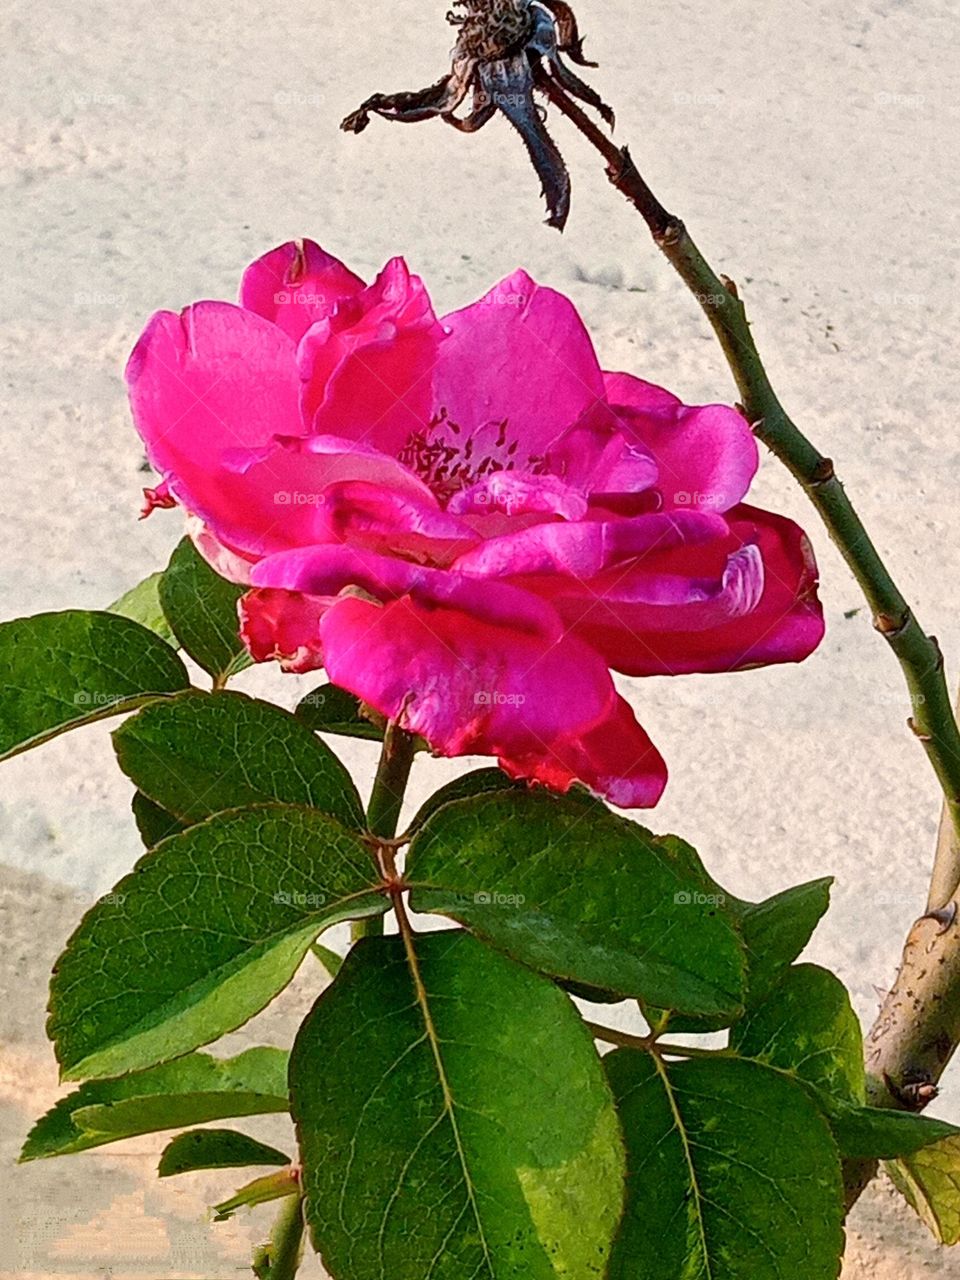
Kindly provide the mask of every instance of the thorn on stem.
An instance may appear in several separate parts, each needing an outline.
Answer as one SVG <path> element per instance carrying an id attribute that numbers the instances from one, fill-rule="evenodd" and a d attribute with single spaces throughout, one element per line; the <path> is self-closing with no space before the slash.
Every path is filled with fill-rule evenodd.
<path id="1" fill-rule="evenodd" d="M 958 902 L 954 899 L 944 907 L 929 911 L 919 919 L 931 919 L 937 921 L 940 927 L 937 931 L 937 936 L 942 936 L 947 933 L 957 920 L 958 910 Z"/>

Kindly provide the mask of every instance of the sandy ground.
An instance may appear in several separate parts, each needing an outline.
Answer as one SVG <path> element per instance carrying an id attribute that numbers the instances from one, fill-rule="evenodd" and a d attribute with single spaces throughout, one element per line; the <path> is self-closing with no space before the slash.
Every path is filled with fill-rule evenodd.
<path id="1" fill-rule="evenodd" d="M 204 296 L 232 297 L 244 263 L 280 240 L 310 234 L 367 274 L 399 251 L 426 277 L 440 309 L 464 304 L 519 264 L 577 300 L 605 363 L 665 383 L 691 401 L 732 397 L 729 378 L 702 319 L 580 141 L 556 126 L 576 179 L 572 219 L 564 238 L 541 227 L 536 185 L 517 140 L 502 121 L 469 140 L 433 124 L 402 132 L 383 123 L 357 140 L 336 132 L 339 118 L 372 90 L 426 85 L 443 71 L 452 35 L 442 22 L 447 0 L 371 0 L 365 6 L 93 0 L 85 5 L 11 0 L 0 25 L 0 210 L 8 256 L 0 280 L 5 556 L 0 579 L 1 616 L 106 603 L 163 561 L 181 531 L 174 515 L 136 523 L 142 454 L 127 417 L 119 369 L 148 312 Z M 954 247 L 958 240 L 955 182 L 960 86 L 948 43 L 958 15 L 955 0 L 871 0 L 841 7 L 823 0 L 681 0 L 660 8 L 618 0 L 580 0 L 580 18 L 601 69 L 591 77 L 618 110 L 619 130 L 666 201 L 683 215 L 715 265 L 741 281 L 776 385 L 825 452 L 832 455 L 889 563 L 960 672 L 960 562 L 956 518 L 960 381 L 946 357 L 960 321 Z M 937 821 L 937 787 L 904 724 L 909 711 L 894 662 L 873 634 L 856 586 L 790 479 L 769 459 L 755 494 L 809 525 L 821 560 L 830 633 L 805 667 L 625 686 L 671 765 L 672 783 L 652 825 L 695 841 L 719 879 L 749 897 L 824 873 L 837 876 L 833 909 L 809 951 L 845 979 L 866 1022 L 894 969 L 901 937 L 921 907 Z M 2 1059 L 4 1205 L 15 1204 L 16 1275 L 225 1277 L 237 1274 L 267 1215 L 211 1231 L 202 1211 L 219 1190 L 198 1174 L 158 1188 L 151 1177 L 158 1142 L 11 1171 L 10 1158 L 31 1120 L 56 1096 L 55 1073 L 42 1034 L 45 972 L 88 899 L 111 886 L 138 853 L 126 784 L 112 765 L 106 726 L 95 726 L 5 765 L 0 773 L 0 847 L 5 865 L 2 994 L 8 1033 Z M 907 1210 L 878 1188 L 855 1213 L 845 1279 L 960 1275 L 960 1256 L 936 1250 Z M 320 977 L 315 970 L 240 1040 L 289 1037 Z M 258 670 L 238 683 L 293 704 L 300 682 Z M 414 800 L 454 770 L 439 763 L 420 768 Z M 937 1112 L 960 1120 L 960 1087 L 948 1081 Z M 348 748 L 349 762 L 370 773 L 369 750 Z"/>

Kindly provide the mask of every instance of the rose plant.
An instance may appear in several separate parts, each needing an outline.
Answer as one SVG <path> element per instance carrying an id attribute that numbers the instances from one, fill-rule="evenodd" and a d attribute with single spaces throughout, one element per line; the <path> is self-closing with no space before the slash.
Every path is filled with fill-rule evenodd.
<path id="1" fill-rule="evenodd" d="M 146 507 L 182 507 L 189 532 L 167 566 L 106 611 L 40 615 L 0 626 L 0 652 L 11 675 L 0 726 L 6 755 L 101 716 L 131 712 L 112 736 L 147 853 L 81 921 L 52 976 L 49 1028 L 64 1079 L 80 1082 L 28 1135 L 23 1159 L 84 1151 L 136 1133 L 180 1128 L 160 1159 L 161 1177 L 203 1168 L 273 1166 L 218 1205 L 219 1217 L 274 1198 L 283 1202 L 272 1236 L 253 1262 L 258 1276 L 292 1276 L 300 1262 L 305 1225 L 334 1280 L 512 1277 L 834 1276 L 842 1247 L 842 1159 L 909 1154 L 956 1132 L 942 1122 L 867 1107 L 859 1028 L 843 986 L 827 970 L 794 963 L 827 905 L 829 881 L 802 885 L 756 905 L 722 891 L 689 845 L 609 811 L 657 804 L 666 768 L 610 676 L 722 671 L 805 658 L 823 636 L 815 563 L 804 533 L 788 519 L 743 503 L 759 460 L 751 428 L 733 407 L 694 407 L 628 373 L 604 373 L 573 304 L 519 272 L 461 311 L 437 319 L 423 283 L 397 258 L 369 286 L 310 241 L 279 246 L 246 270 L 238 304 L 207 301 L 150 320 L 127 365 L 132 413 L 159 478 Z M 289 1051 L 267 1045 L 228 1059 L 200 1052 L 273 1000 L 312 951 L 332 975 Z M 224 687 L 253 658 L 328 677 L 291 712 Z M 497 758 L 442 789 L 396 834 L 408 774 L 418 751 Z M 344 733 L 382 740 L 381 764 L 367 806 L 327 739 Z M 203 1123 L 289 1109 L 297 1133 L 294 1153 Z M 637 1002 L 647 1030 L 634 1036 L 588 1020 L 586 1003 Z M 354 943 L 344 962 L 317 941 L 324 929 L 349 919 Z M 676 1043 L 675 1035 L 728 1029 L 727 1048 Z M 209 692 L 193 686 L 181 652 L 212 678 Z M 422 916 L 445 917 L 447 928 L 422 931 Z"/>
<path id="2" fill-rule="evenodd" d="M 343 126 L 438 117 L 470 134 L 500 111 L 525 140 L 556 228 L 570 215 L 570 178 L 533 93 L 543 95 L 585 134 L 712 321 L 744 404 L 692 406 L 629 372 L 605 372 L 573 304 L 520 271 L 462 310 L 438 318 L 425 287 L 398 257 L 368 284 L 311 240 L 280 245 L 243 275 L 238 304 L 206 300 L 150 320 L 126 368 L 133 417 L 158 478 L 144 509 L 181 507 L 187 530 L 167 565 L 105 610 L 53 612 L 0 624 L 0 758 L 32 748 L 80 724 L 123 714 L 112 740 L 146 852 L 79 923 L 52 975 L 48 1029 L 64 1079 L 77 1085 L 27 1135 L 22 1160 L 82 1153 L 133 1135 L 174 1131 L 159 1161 L 161 1178 L 217 1168 L 260 1171 L 216 1206 L 217 1219 L 275 1200 L 279 1215 L 252 1265 L 260 1280 L 294 1277 L 308 1236 L 332 1280 L 784 1280 L 834 1280 L 842 1261 L 844 1212 L 884 1159 L 901 1189 L 945 1241 L 960 1239 L 960 1129 L 920 1114 L 960 1038 L 957 897 L 960 880 L 960 736 L 946 693 L 942 657 L 897 590 L 833 471 L 784 412 L 764 372 L 735 285 L 709 268 L 683 224 L 660 205 L 632 161 L 583 110 L 614 115 L 563 59 L 587 66 L 575 17 L 565 0 L 458 0 L 452 72 L 424 91 L 370 96 Z M 805 659 L 824 634 L 813 551 L 794 522 L 746 503 L 760 439 L 802 481 L 851 567 L 909 683 L 917 732 L 945 793 L 944 826 L 928 910 L 913 928 L 902 971 L 866 1044 L 840 979 L 799 958 L 828 904 L 830 880 L 794 886 L 759 904 L 727 893 L 687 842 L 612 811 L 655 807 L 667 769 L 612 677 L 722 672 Z M 263 1044 L 233 1057 L 204 1051 L 266 1007 L 312 956 L 318 996 L 290 1048 Z M 277 660 L 287 671 L 326 675 L 292 710 L 226 687 L 245 666 Z M 404 815 L 405 788 L 419 754 L 492 757 Z M 380 742 L 380 761 L 366 801 L 332 745 L 346 735 Z M 244 1117 L 289 1113 L 294 1140 L 275 1148 L 243 1131 Z M 318 940 L 342 922 L 352 926 L 345 958 Z M 608 1025 L 611 1004 L 637 1017 L 632 1034 Z"/>

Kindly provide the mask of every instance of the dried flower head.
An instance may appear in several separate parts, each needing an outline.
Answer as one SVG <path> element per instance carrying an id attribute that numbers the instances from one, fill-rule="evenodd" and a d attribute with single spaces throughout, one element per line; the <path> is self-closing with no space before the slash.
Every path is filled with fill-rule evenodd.
<path id="1" fill-rule="evenodd" d="M 534 98 L 538 90 L 555 100 L 569 94 L 592 106 L 612 128 L 615 116 L 595 91 L 564 62 L 562 54 L 582 66 L 596 65 L 585 60 L 575 15 L 565 0 L 457 0 L 447 19 L 459 29 L 450 74 L 421 91 L 373 95 L 341 123 L 344 130 L 359 133 L 368 126 L 371 112 L 394 121 L 416 122 L 437 116 L 463 132 L 476 132 L 500 110 L 521 134 L 540 180 L 549 211 L 548 224 L 562 230 L 570 210 L 570 180 L 562 157 L 546 128 L 544 111 Z M 472 90 L 471 108 L 467 116 L 456 116 L 457 110 Z"/>

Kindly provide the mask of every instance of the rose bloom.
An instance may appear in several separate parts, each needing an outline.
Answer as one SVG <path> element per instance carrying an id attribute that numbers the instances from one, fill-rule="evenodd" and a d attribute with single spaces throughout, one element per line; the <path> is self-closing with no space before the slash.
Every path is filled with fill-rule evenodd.
<path id="1" fill-rule="evenodd" d="M 324 668 L 330 679 L 446 755 L 494 755 L 506 773 L 565 792 L 577 780 L 621 807 L 652 806 L 666 785 L 665 764 L 613 683 L 610 669 L 633 676 L 725 671 L 804 659 L 824 634 L 815 563 L 804 532 L 785 518 L 742 503 L 758 465 L 758 450 L 747 421 L 728 406 L 687 407 L 671 393 L 626 373 L 604 372 L 572 302 L 518 271 L 477 302 L 438 320 L 422 281 L 396 258 L 368 285 L 311 241 L 284 244 L 247 268 L 237 304 L 208 300 L 151 318 L 126 369 L 134 419 L 162 483 L 148 494 L 148 506 L 181 504 L 197 547 L 219 573 L 251 588 L 240 602 L 241 634 L 253 657 L 299 672 Z"/>

